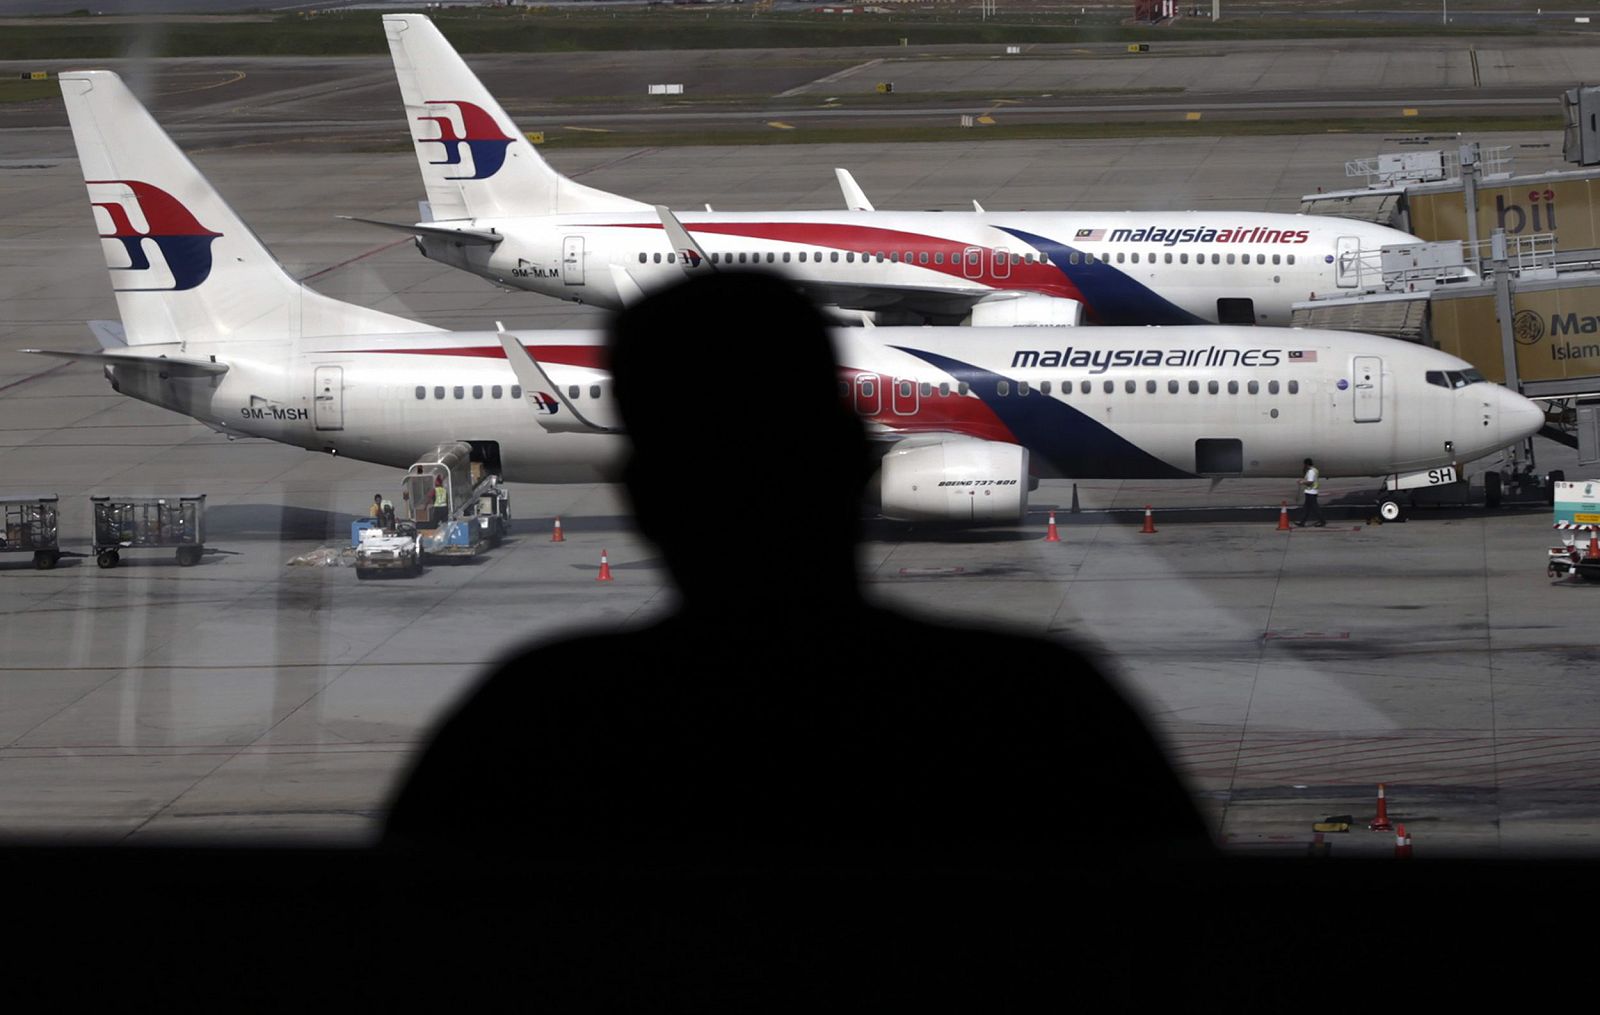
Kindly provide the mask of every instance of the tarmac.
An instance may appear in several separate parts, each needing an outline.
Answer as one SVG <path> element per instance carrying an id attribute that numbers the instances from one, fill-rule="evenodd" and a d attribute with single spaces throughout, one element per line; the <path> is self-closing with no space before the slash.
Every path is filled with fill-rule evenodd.
<path id="1" fill-rule="evenodd" d="M 0 554 L 0 840 L 363 844 L 374 834 L 395 781 L 445 710 L 491 662 L 525 643 L 599 626 L 648 622 L 674 600 L 657 555 L 635 532 L 619 490 L 609 486 L 514 486 L 512 539 L 474 564 L 433 566 L 416 581 L 357 582 L 351 568 L 288 566 L 291 558 L 342 542 L 375 493 L 395 490 L 394 471 L 253 440 L 230 441 L 194 422 L 116 395 L 94 369 L 19 354 L 21 347 L 93 348 L 84 323 L 116 312 L 66 131 L 43 124 L 0 134 L 0 495 L 43 490 L 61 495 L 64 561 L 52 572 Z M 1096 482 L 1067 483 L 1043 483 L 1025 526 L 971 531 L 869 524 L 861 573 L 874 599 L 908 609 L 1084 642 L 1096 648 L 1149 717 L 1222 841 L 1236 850 L 1306 851 L 1314 822 L 1350 815 L 1352 831 L 1327 836 L 1333 855 L 1391 854 L 1394 834 L 1364 830 L 1384 782 L 1391 819 L 1407 824 L 1418 856 L 1592 852 L 1600 843 L 1600 691 L 1594 684 L 1596 588 L 1551 583 L 1543 573 L 1550 517 L 1542 501 L 1492 512 L 1470 505 L 1419 510 L 1407 524 L 1372 524 L 1372 480 L 1328 481 L 1329 527 L 1278 532 L 1278 504 L 1295 499 L 1293 481 Z M 1344 187 L 1343 161 L 1396 149 L 1396 137 L 1339 134 L 1298 137 L 1007 142 L 953 145 L 625 148 L 557 152 L 551 161 L 588 184 L 677 207 L 758 208 L 838 207 L 832 167 L 850 166 L 878 208 L 1152 208 L 1297 209 L 1302 193 Z M 194 159 L 289 269 L 326 293 L 451 327 L 599 325 L 594 310 L 498 289 L 423 259 L 408 244 L 333 217 L 409 215 L 421 191 L 410 155 L 221 146 Z M 128 551 L 116 570 L 99 570 L 88 553 L 88 496 L 137 492 L 207 493 L 209 551 L 199 567 L 179 568 L 168 550 Z M 784 504 L 782 476 L 765 485 L 734 484 L 706 510 L 705 552 L 727 558 L 733 582 L 779 582 L 806 562 L 785 557 L 783 531 L 804 523 L 804 503 Z M 1482 137 L 1512 147 L 1522 170 L 1558 168 L 1560 137 L 1531 133 Z M 773 536 L 760 548 L 719 544 L 717 514 L 761 510 Z M 1086 835 L 1137 836 L 1141 830 L 1093 828 L 1096 785 L 1057 805 L 1083 815 Z M 1539 467 L 1578 476 L 1574 453 L 1540 440 Z M 1045 510 L 1056 506 L 1064 542 L 1044 543 Z M 1156 534 L 1138 532 L 1144 504 L 1154 505 Z M 616 581 L 594 581 L 603 549 Z M 567 540 L 548 538 L 559 514 Z"/>

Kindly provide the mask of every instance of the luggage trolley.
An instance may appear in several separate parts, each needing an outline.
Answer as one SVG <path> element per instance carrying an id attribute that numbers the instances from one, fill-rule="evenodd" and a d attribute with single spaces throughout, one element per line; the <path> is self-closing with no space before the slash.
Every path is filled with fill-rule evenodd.
<path id="1" fill-rule="evenodd" d="M 204 553 L 204 527 L 205 495 L 124 497 L 104 496 L 91 497 L 94 519 L 93 550 L 100 568 L 113 568 L 118 565 L 121 548 L 176 547 L 176 560 L 182 567 L 198 564 Z"/>
<path id="2" fill-rule="evenodd" d="M 32 552 L 35 568 L 43 570 L 54 568 L 60 556 L 58 545 L 58 496 L 52 495 L 16 496 L 0 499 L 0 511 L 4 520 L 4 531 L 0 538 L 0 552 Z"/>

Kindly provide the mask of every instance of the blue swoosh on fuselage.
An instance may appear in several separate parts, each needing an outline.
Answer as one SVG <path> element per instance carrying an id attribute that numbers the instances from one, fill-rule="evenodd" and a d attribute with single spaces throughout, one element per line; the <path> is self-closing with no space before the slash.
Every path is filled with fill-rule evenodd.
<path id="1" fill-rule="evenodd" d="M 1088 300 L 1087 315 L 1099 323 L 1109 325 L 1185 325 L 1213 323 L 1177 306 L 1098 258 L 1090 264 L 1082 252 L 1044 237 L 1009 227 L 998 227 L 1046 254 L 1050 260 Z M 1072 264 L 1070 258 L 1076 254 L 1080 263 Z"/>
<path id="2" fill-rule="evenodd" d="M 1063 476 L 1089 478 L 1146 478 L 1169 479 L 1195 478 L 1193 474 L 1180 470 L 1147 452 L 1089 416 L 1054 397 L 1037 394 L 999 396 L 996 386 L 1000 380 L 1014 381 L 978 367 L 931 352 L 907 347 L 896 347 L 965 382 L 1029 452 L 1043 457 Z"/>

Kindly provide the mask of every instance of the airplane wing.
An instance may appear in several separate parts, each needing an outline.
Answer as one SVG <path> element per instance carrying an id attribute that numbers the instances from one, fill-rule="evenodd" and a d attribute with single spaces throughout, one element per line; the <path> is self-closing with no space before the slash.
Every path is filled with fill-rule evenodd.
<path id="1" fill-rule="evenodd" d="M 213 359 L 206 360 L 190 357 L 154 356 L 102 351 L 89 352 L 41 349 L 25 349 L 21 352 L 73 360 L 94 362 L 123 369 L 145 370 L 157 373 L 161 379 L 177 378 L 186 379 L 221 376 L 229 370 L 228 366 Z"/>
<path id="2" fill-rule="evenodd" d="M 541 417 L 541 426 L 546 430 L 558 432 L 580 432 L 616 434 L 625 432 L 620 428 L 602 425 L 587 417 L 549 376 L 546 371 L 519 340 L 506 332 L 500 322 L 496 322 L 498 338 L 514 372 L 526 393 L 551 391 L 576 422 L 576 427 L 559 424 L 546 424 Z"/>
<path id="3" fill-rule="evenodd" d="M 469 245 L 497 245 L 505 238 L 500 234 L 493 231 L 467 229 L 421 223 L 409 224 L 342 215 L 336 217 L 346 220 L 411 234 L 442 238 Z"/>
<path id="4" fill-rule="evenodd" d="M 845 169 L 836 167 L 835 171 L 844 199 L 847 208 L 852 211 L 873 211 L 874 207 L 864 193 L 863 189 L 859 186 L 851 173 Z"/>
<path id="5" fill-rule="evenodd" d="M 626 269 L 616 264 L 611 264 L 609 268 L 612 279 L 624 307 L 630 306 L 642 299 L 644 294 L 637 282 Z"/>

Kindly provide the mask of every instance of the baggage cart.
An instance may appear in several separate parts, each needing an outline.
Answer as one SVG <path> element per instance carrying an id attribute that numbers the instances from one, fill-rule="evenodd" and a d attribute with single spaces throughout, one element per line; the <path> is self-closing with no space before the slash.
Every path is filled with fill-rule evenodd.
<path id="1" fill-rule="evenodd" d="M 164 496 L 91 496 L 94 522 L 93 550 L 100 568 L 115 568 L 119 562 L 121 549 L 132 548 L 176 547 L 176 560 L 182 567 L 198 564 L 204 553 L 204 528 L 205 494 Z"/>
<path id="2" fill-rule="evenodd" d="M 58 495 L 20 495 L 0 499 L 0 515 L 3 515 L 4 529 L 0 536 L 0 552 L 32 553 L 35 568 L 43 570 L 54 568 L 60 556 L 58 545 Z"/>

